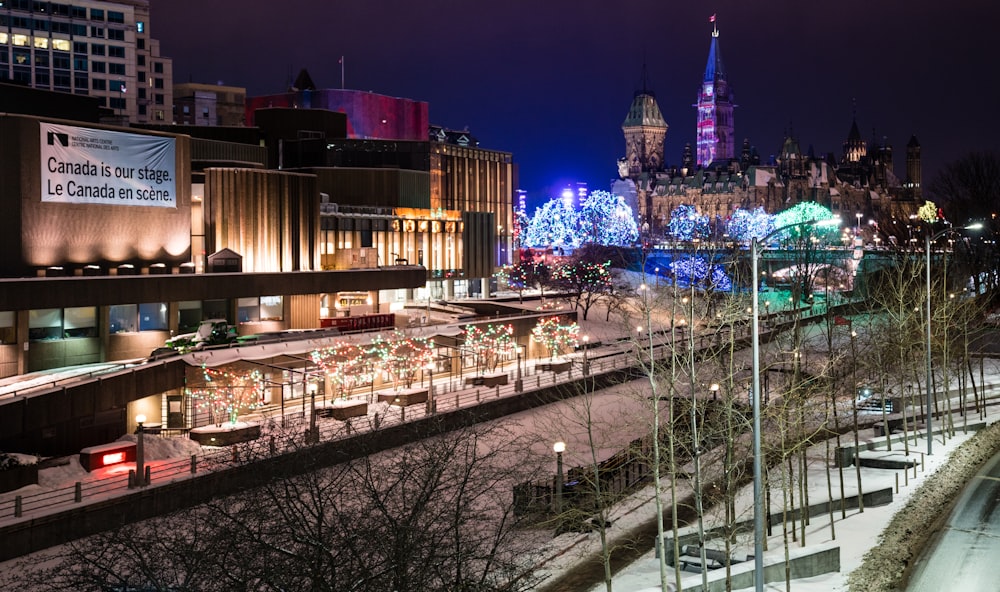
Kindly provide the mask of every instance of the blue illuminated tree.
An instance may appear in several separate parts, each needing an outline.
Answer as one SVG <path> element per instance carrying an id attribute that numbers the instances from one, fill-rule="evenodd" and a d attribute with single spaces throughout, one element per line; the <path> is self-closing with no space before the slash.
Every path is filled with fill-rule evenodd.
<path id="1" fill-rule="evenodd" d="M 759 207 L 753 210 L 739 209 L 735 210 L 727 223 L 727 233 L 732 240 L 743 243 L 749 243 L 752 238 L 762 238 L 774 230 L 775 226 L 774 216 L 770 215 L 763 208 Z"/>
<path id="2" fill-rule="evenodd" d="M 529 247 L 575 247 L 580 244 L 581 238 L 579 218 L 571 203 L 567 204 L 564 200 L 556 198 L 548 201 L 540 208 L 536 209 L 535 213 L 532 217 L 524 235 L 523 244 Z"/>
<path id="3" fill-rule="evenodd" d="M 673 276 L 676 287 L 685 288 L 693 287 L 704 292 L 711 292 L 730 291 L 732 287 L 731 279 L 720 264 L 710 264 L 706 258 L 701 256 L 689 256 L 684 258 L 676 259 L 670 263 L 670 271 Z"/>
<path id="4" fill-rule="evenodd" d="M 671 236 L 677 240 L 684 241 L 689 241 L 695 238 L 704 238 L 708 236 L 710 231 L 708 217 L 698 213 L 694 205 L 681 204 L 671 212 L 670 220 L 668 226 L 668 231 Z"/>
<path id="5" fill-rule="evenodd" d="M 624 197 L 605 191 L 592 191 L 582 205 L 582 210 L 580 214 L 580 226 L 584 235 L 583 242 L 602 245 L 625 246 L 633 244 L 638 239 L 638 229 L 632 209 L 625 201 Z"/>

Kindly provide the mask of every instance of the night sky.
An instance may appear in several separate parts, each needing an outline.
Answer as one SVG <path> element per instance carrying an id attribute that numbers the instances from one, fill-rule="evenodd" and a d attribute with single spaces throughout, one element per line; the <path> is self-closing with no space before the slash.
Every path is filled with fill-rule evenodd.
<path id="1" fill-rule="evenodd" d="M 887 137 L 894 150 L 895 174 L 904 176 L 905 144 L 914 133 L 922 145 L 925 186 L 940 167 L 972 150 L 996 150 L 1000 144 L 1000 88 L 996 28 L 1000 21 L 1000 4 L 983 0 L 940 2 L 857 0 L 823 3 L 796 0 L 692 2 L 584 0 L 342 0 L 330 3 L 313 0 L 152 0 L 151 34 L 161 41 L 161 53 L 174 59 L 174 80 L 244 86 L 250 96 L 284 91 L 300 69 L 307 68 L 319 88 L 341 87 L 341 55 L 345 56 L 345 87 L 428 101 L 431 124 L 471 131 L 482 147 L 512 152 L 533 207 L 571 182 L 584 181 L 593 189 L 608 189 L 625 146 L 620 127 L 636 90 L 642 88 L 644 60 L 648 82 L 670 127 L 664 148 L 667 164 L 678 164 L 685 143 L 695 144 L 695 99 L 706 63 L 712 27 L 708 18 L 716 12 L 722 54 L 738 106 L 735 112 L 737 150 L 746 137 L 765 160 L 777 152 L 788 129 L 797 137 L 803 150 L 840 155 L 855 111 L 863 139 Z"/>

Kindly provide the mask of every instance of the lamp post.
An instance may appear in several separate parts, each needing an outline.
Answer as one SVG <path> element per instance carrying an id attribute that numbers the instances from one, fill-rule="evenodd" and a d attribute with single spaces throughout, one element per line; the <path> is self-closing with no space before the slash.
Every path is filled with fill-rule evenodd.
<path id="1" fill-rule="evenodd" d="M 436 410 L 434 399 L 434 387 L 433 383 L 434 369 L 434 362 L 431 362 L 426 366 L 429 373 L 428 394 L 426 404 L 426 414 L 433 414 Z"/>
<path id="2" fill-rule="evenodd" d="M 585 335 L 582 337 L 583 343 L 583 368 L 582 366 L 583 375 L 586 376 L 590 374 L 588 355 L 589 335 Z"/>
<path id="3" fill-rule="evenodd" d="M 137 433 L 136 456 L 136 484 L 141 487 L 147 485 L 145 478 L 144 447 L 144 424 L 146 421 L 146 416 L 143 414 L 139 414 L 134 417 L 137 424 L 136 435 Z"/>
<path id="4" fill-rule="evenodd" d="M 752 286 L 752 365 L 753 467 L 754 523 L 754 557 L 755 567 L 754 574 L 755 592 L 763 592 L 764 581 L 763 576 L 763 528 L 764 510 L 762 486 L 761 447 L 761 395 L 760 370 L 759 287 L 758 252 L 767 239 L 788 229 L 816 225 L 828 226 L 841 223 L 839 217 L 825 220 L 812 220 L 786 225 L 773 230 L 759 239 L 755 237 L 751 238 Z"/>
<path id="5" fill-rule="evenodd" d="M 931 245 L 936 239 L 949 233 L 957 233 L 959 229 L 947 228 L 934 234 L 926 233 L 925 238 L 926 306 L 925 313 L 926 379 L 926 419 L 927 455 L 931 455 L 933 439 L 932 429 L 933 407 L 932 407 L 934 395 L 932 387 L 931 318 Z M 982 228 L 982 223 L 974 223 L 961 228 L 965 230 L 977 230 Z"/>
<path id="6" fill-rule="evenodd" d="M 563 453 L 566 447 L 565 442 L 558 441 L 553 444 L 553 450 L 556 454 L 557 467 L 555 492 L 554 501 L 554 508 L 556 515 L 561 514 L 562 508 L 563 478 Z"/>
<path id="7" fill-rule="evenodd" d="M 306 389 L 310 396 L 310 421 L 308 435 L 308 443 L 314 443 L 318 442 L 318 427 L 316 421 L 316 416 L 315 397 L 317 392 L 318 386 L 315 382 L 309 382 L 306 387 Z"/>
<path id="8" fill-rule="evenodd" d="M 517 346 L 516 356 L 517 362 L 517 369 L 515 382 L 514 389 L 517 393 L 523 392 L 523 383 L 521 365 L 521 346 Z"/>

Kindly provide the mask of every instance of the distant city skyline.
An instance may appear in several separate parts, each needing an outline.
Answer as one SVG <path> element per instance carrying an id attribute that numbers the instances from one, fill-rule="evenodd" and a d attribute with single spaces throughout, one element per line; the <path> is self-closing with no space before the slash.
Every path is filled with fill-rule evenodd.
<path id="1" fill-rule="evenodd" d="M 302 68 L 307 68 L 319 88 L 340 88 L 342 67 L 345 87 L 429 102 L 431 123 L 452 129 L 468 128 L 484 147 L 513 153 L 531 209 L 569 184 L 585 181 L 590 189 L 608 189 L 625 150 L 621 127 L 635 91 L 643 87 L 643 70 L 668 125 L 664 155 L 667 165 L 678 165 L 685 144 L 695 145 L 697 94 L 708 57 L 714 13 L 723 57 L 735 97 L 735 141 L 738 148 L 747 137 L 765 162 L 778 151 L 786 133 L 793 133 L 804 150 L 840 155 L 855 113 L 864 140 L 886 138 L 894 150 L 894 172 L 902 177 L 906 142 L 915 134 L 922 145 L 924 185 L 946 164 L 974 150 L 996 150 L 1000 141 L 1000 112 L 991 105 L 1000 84 L 992 74 L 995 50 L 988 35 L 978 33 L 976 23 L 1000 22 L 1000 8 L 968 0 L 944 3 L 919 2 L 902 5 L 845 0 L 832 7 L 781 0 L 758 4 L 723 1 L 670 5 L 644 0 L 629 4 L 552 0 L 533 4 L 519 0 L 490 6 L 442 0 L 414 3 L 391 0 L 330 5 L 288 0 L 278 5 L 252 0 L 217 0 L 208 8 L 191 0 L 152 1 L 152 35 L 162 42 L 162 54 L 174 59 L 175 81 L 216 82 L 246 87 L 250 96 L 282 91 Z"/>

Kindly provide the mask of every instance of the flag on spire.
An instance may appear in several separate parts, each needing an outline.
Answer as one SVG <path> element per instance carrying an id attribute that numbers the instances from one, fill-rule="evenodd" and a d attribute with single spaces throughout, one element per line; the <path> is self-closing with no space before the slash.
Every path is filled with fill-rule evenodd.
<path id="1" fill-rule="evenodd" d="M 714 23 L 716 20 L 716 14 L 710 15 L 709 22 Z"/>

